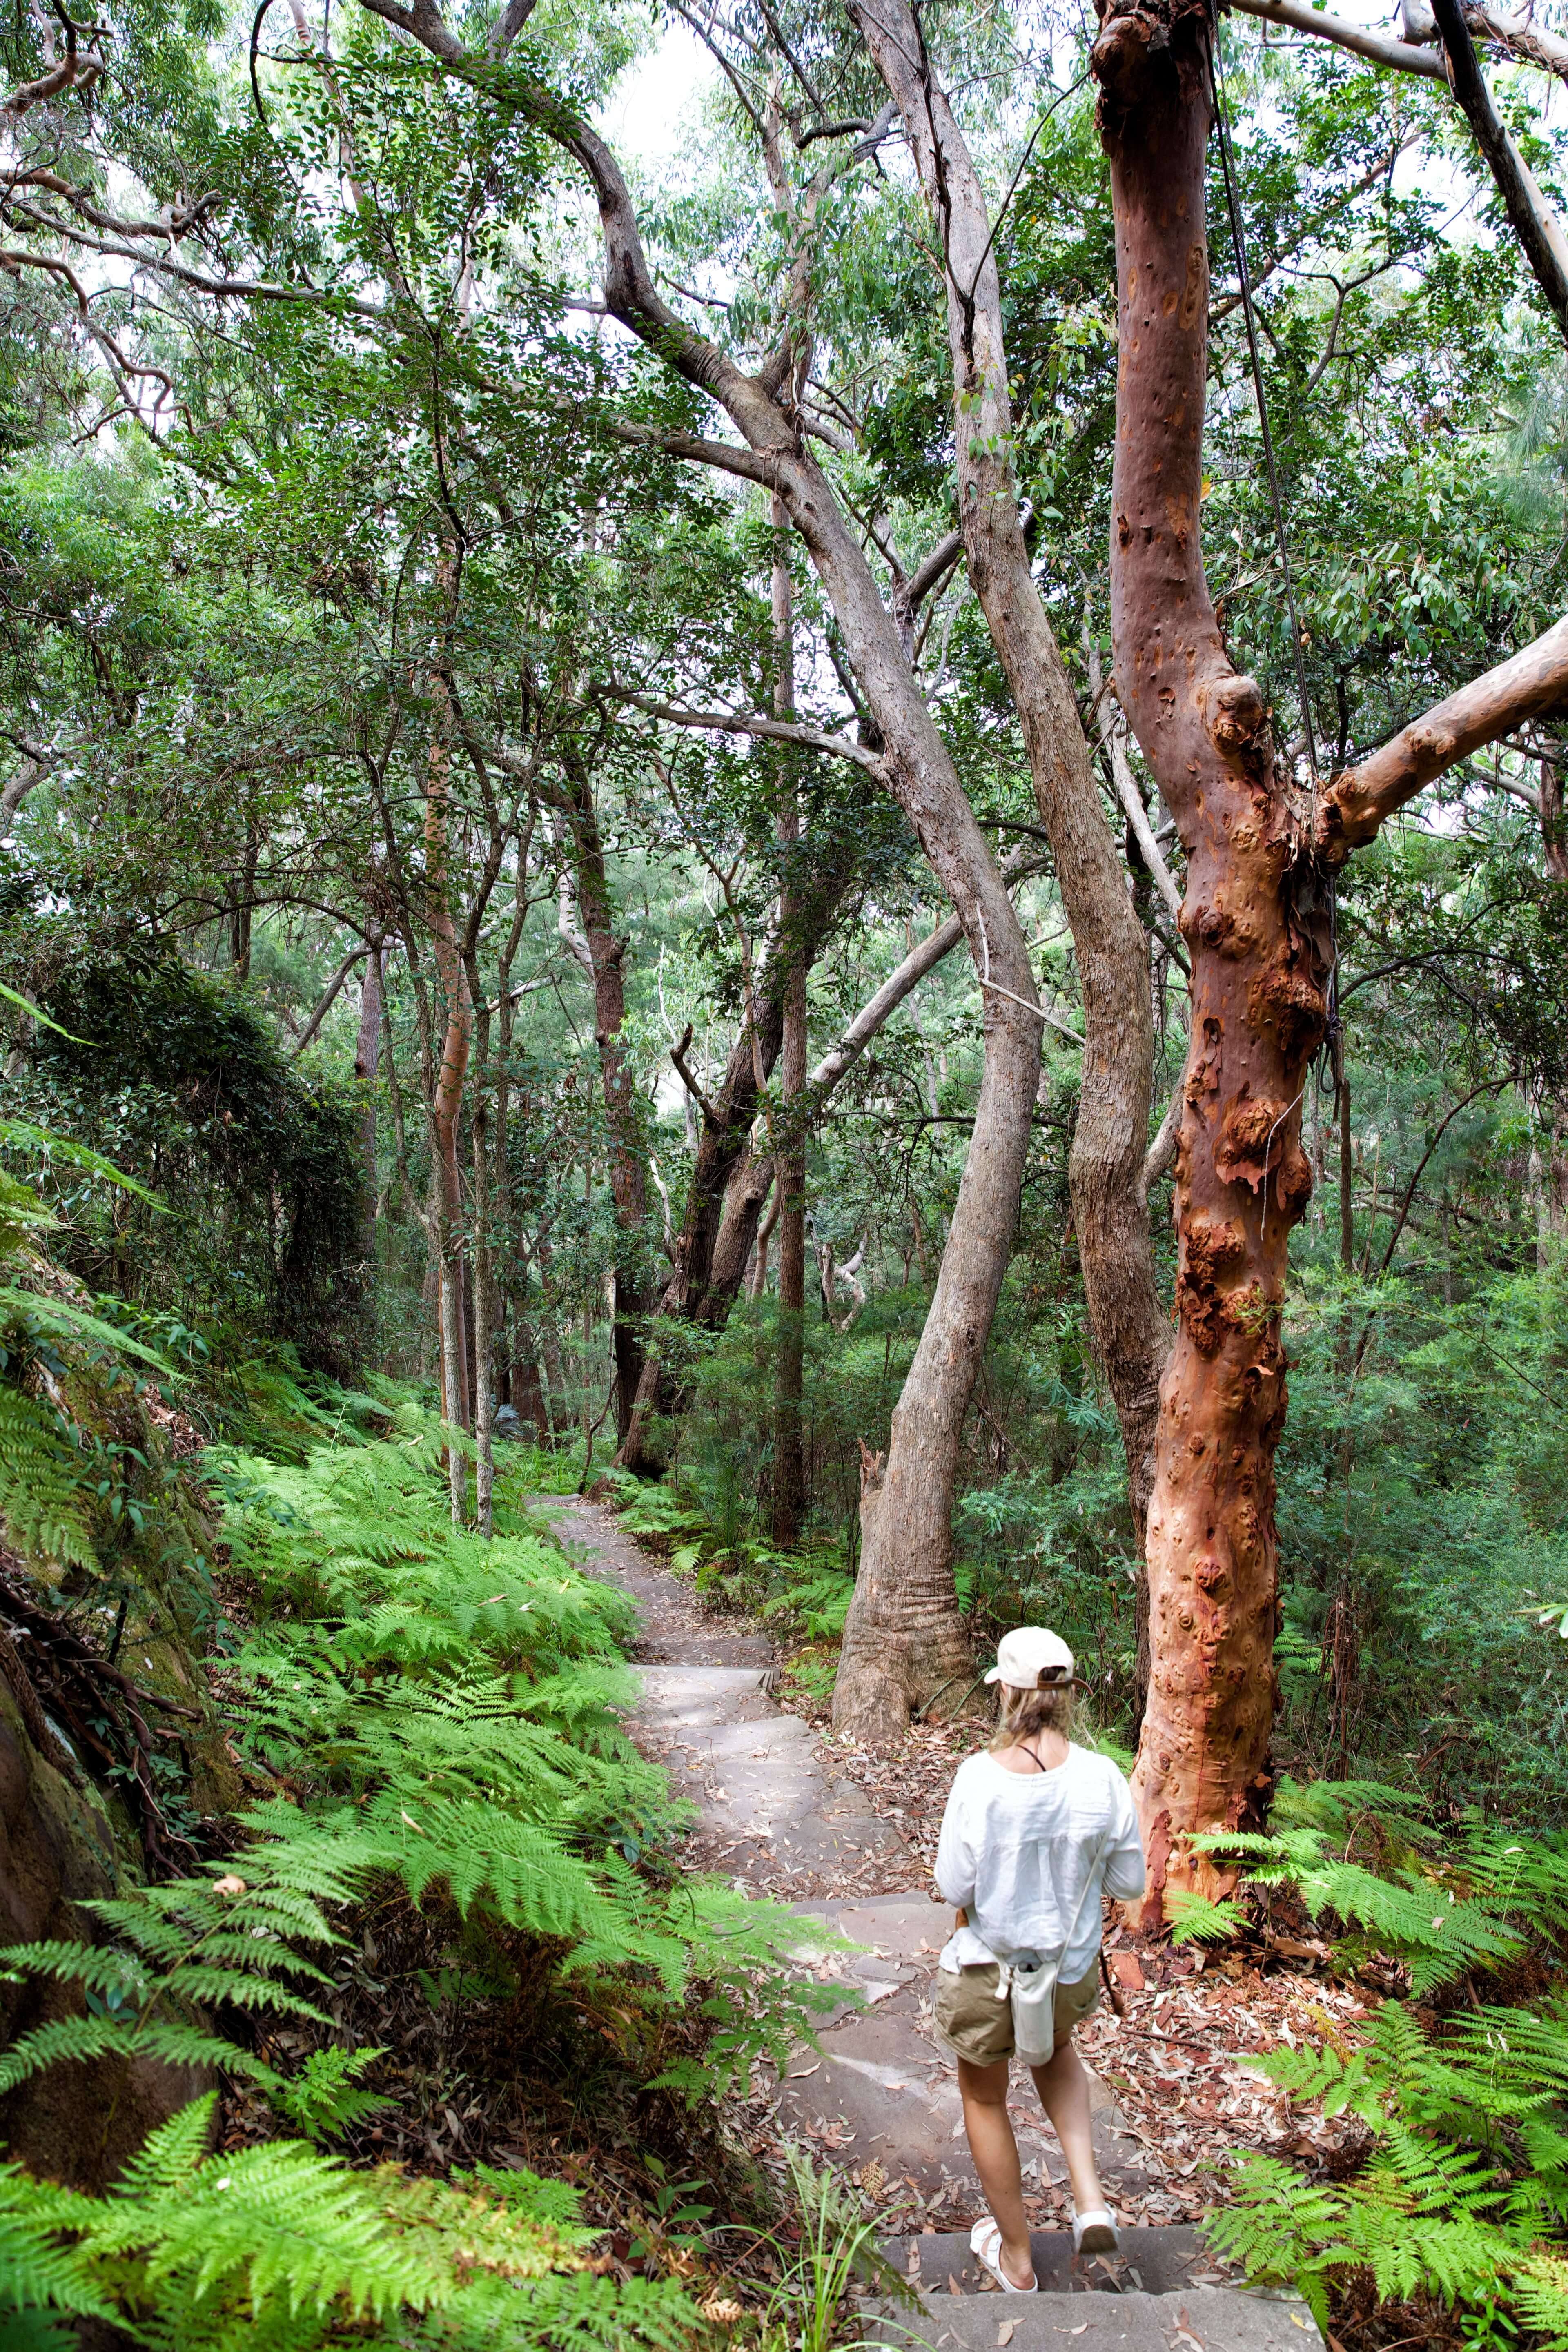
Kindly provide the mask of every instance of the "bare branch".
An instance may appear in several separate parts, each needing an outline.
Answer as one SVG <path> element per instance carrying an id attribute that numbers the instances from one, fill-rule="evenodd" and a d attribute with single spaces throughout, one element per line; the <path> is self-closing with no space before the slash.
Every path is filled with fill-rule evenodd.
<path id="1" fill-rule="evenodd" d="M 963 938 L 958 917 L 951 916 L 915 946 L 852 1020 L 846 1031 L 812 1072 L 807 1087 L 821 1101 L 889 1020 L 893 1011 Z M 1010 885 L 1048 869 L 1048 860 L 1019 854 L 1005 861 L 1002 871 Z"/>
<path id="2" fill-rule="evenodd" d="M 342 961 L 306 1027 L 300 1036 L 293 1055 L 297 1059 L 314 1039 L 322 1023 L 353 969 L 371 952 L 382 945 L 381 939 L 377 938 L 353 949 Z"/>
<path id="3" fill-rule="evenodd" d="M 795 743 L 805 748 L 846 758 L 879 775 L 882 768 L 881 757 L 846 738 L 756 713 L 731 713 L 701 711 L 661 702 L 616 685 L 608 689 L 615 698 L 662 720 L 685 727 L 749 735 Z"/>
<path id="4" fill-rule="evenodd" d="M 1473 37 L 1496 45 L 1510 58 L 1560 76 L 1568 76 L 1568 42 L 1540 30 L 1524 17 L 1508 17 L 1490 8 L 1466 5 L 1465 21 Z M 1436 43 L 1440 37 L 1438 25 L 1428 0 L 1400 0 L 1401 29 L 1407 42 Z"/>
<path id="5" fill-rule="evenodd" d="M 1479 748 L 1568 701 L 1568 618 L 1567 614 L 1529 646 L 1447 698 L 1361 762 L 1335 777 L 1321 805 L 1316 821 L 1316 845 L 1328 866 L 1338 867 L 1354 847 L 1373 839 L 1384 823 L 1435 778 Z"/>
<path id="6" fill-rule="evenodd" d="M 670 1059 L 710 1127 L 721 1130 L 730 1123 L 714 1107 L 691 1071 L 685 1057 L 690 1045 L 693 1034 L 692 1024 L 689 1022 L 679 1043 L 669 1048 Z"/>
<path id="7" fill-rule="evenodd" d="M 1564 332 L 1568 334 L 1568 243 L 1550 205 L 1499 114 L 1480 68 L 1461 0 L 1433 0 L 1434 15 L 1442 37 L 1451 86 L 1495 182 L 1508 216 L 1533 273 Z"/>
<path id="8" fill-rule="evenodd" d="M 1375 64 L 1439 80 L 1447 79 L 1443 64 L 1430 50 L 1389 37 L 1308 5 L 1306 0 L 1231 0 L 1240 12 L 1333 42 Z"/>
<path id="9" fill-rule="evenodd" d="M 1145 1206 L 1153 1185 L 1167 1171 L 1174 1160 L 1179 1140 L 1181 1113 L 1184 1096 L 1185 1072 L 1179 1076 L 1158 1130 L 1146 1153 L 1138 1180 L 1139 1192 Z"/>
<path id="10" fill-rule="evenodd" d="M 94 47 L 85 57 L 79 56 L 77 45 L 78 28 L 66 7 L 60 6 L 56 9 L 66 34 L 67 57 L 33 82 L 20 86 L 0 103 L 0 117 L 18 120 L 35 105 L 68 89 L 86 90 L 103 74 L 103 61 Z"/>

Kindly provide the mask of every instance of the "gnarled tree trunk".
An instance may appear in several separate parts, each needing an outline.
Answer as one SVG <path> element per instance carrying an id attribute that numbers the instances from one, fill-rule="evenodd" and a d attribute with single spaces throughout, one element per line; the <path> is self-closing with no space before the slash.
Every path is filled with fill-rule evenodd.
<path id="1" fill-rule="evenodd" d="M 721 405 L 745 445 L 743 449 L 628 420 L 625 431 L 775 492 L 807 551 L 832 609 L 880 745 L 867 760 L 904 813 L 959 918 L 984 992 L 984 1059 L 973 1132 L 931 1308 L 894 1418 L 886 1477 L 869 1517 L 836 1701 L 836 1720 L 867 1736 L 901 1732 L 912 1703 L 967 1654 L 951 1577 L 951 1516 L 961 1433 L 1012 1243 L 1039 1064 L 1040 1016 L 1026 946 L 1003 878 L 917 681 L 897 621 L 882 599 L 858 540 L 801 430 L 795 386 L 810 361 L 805 326 L 795 315 L 759 371 L 752 375 L 672 310 L 658 289 L 639 237 L 632 198 L 615 157 L 595 131 L 524 71 L 512 72 L 507 97 L 583 167 L 595 186 L 604 240 L 605 306 L 679 376 Z M 364 0 L 466 79 L 487 79 L 494 67 L 469 55 L 431 0 L 410 11 L 395 0 Z"/>
<path id="2" fill-rule="evenodd" d="M 1189 1848 L 1194 1832 L 1245 1822 L 1268 1793 L 1277 1603 L 1274 1455 L 1286 1414 L 1286 1362 L 1280 1333 L 1289 1229 L 1305 1212 L 1312 1176 L 1299 1134 L 1308 1065 L 1324 1033 L 1329 962 L 1327 875 L 1435 776 L 1481 744 L 1552 708 L 1568 667 L 1568 621 L 1436 709 L 1316 796 L 1298 788 L 1277 761 L 1260 688 L 1229 662 L 1206 587 L 1200 542 L 1201 454 L 1207 319 L 1205 162 L 1210 116 L 1209 15 L 1200 0 L 1101 0 L 1102 28 L 1093 54 L 1115 210 L 1120 358 L 1110 546 L 1112 625 L 1118 693 L 1182 835 L 1189 864 L 1181 927 L 1193 956 L 1193 1011 L 1175 1171 L 1179 1330 L 1162 1385 L 1148 1548 L 1153 1669 L 1133 1783 L 1150 1859 L 1149 1916 L 1157 1921 L 1169 1888 L 1213 1892 L 1226 1874 Z"/>
<path id="3" fill-rule="evenodd" d="M 1168 1885 L 1207 1888 L 1219 1874 L 1182 1843 L 1195 1829 L 1244 1821 L 1263 1795 L 1277 1688 L 1272 1661 L 1278 1579 L 1273 1457 L 1285 1413 L 1285 1360 L 1279 1335 L 1289 1229 L 1306 1208 L 1311 1172 L 1299 1139 L 1304 1074 L 1326 1024 L 1327 921 L 1290 790 L 1278 769 L 1260 689 L 1230 664 L 1208 595 L 1198 531 L 1207 318 L 1205 164 L 1210 117 L 1207 11 L 1181 0 L 1159 0 L 1119 13 L 1110 0 L 1093 55 L 1115 206 L 1120 358 L 1110 558 L 1113 647 L 1119 696 L 1175 820 L 1190 863 L 1181 926 L 1194 958 L 1191 1034 L 1175 1171 L 1179 1330 L 1163 1379 L 1147 1541 L 1152 1668 L 1134 1784 L 1151 1863 L 1149 1902 L 1156 1918 Z"/>

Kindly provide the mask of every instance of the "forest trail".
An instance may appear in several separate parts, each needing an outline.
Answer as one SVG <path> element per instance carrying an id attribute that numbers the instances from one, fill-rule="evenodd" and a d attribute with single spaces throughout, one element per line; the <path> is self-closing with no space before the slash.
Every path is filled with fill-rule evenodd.
<path id="1" fill-rule="evenodd" d="M 580 1565 L 632 1594 L 641 1630 L 632 1654 L 644 1690 L 635 1724 L 639 1746 L 663 1764 L 698 1814 L 687 1863 L 782 1899 L 864 1948 L 851 1956 L 819 1955 L 819 1974 L 859 1992 L 866 2006 L 829 2013 L 818 2053 L 805 2050 L 769 2095 L 777 2133 L 803 2141 L 817 2158 L 851 2171 L 865 2192 L 914 2191 L 928 2218 L 917 2234 L 889 2232 L 886 2249 L 920 2294 L 929 2329 L 910 2313 L 888 2315 L 887 2339 L 975 2352 L 1007 2344 L 1023 2352 L 1321 2352 L 1321 2338 L 1304 2304 L 1234 2286 L 1189 2227 L 1123 2227 L 1121 2258 L 1075 2260 L 1068 2228 L 1036 2231 L 1037 2299 L 977 2306 L 994 2290 L 969 2253 L 968 2227 L 983 2208 L 963 2136 L 956 2077 L 931 2037 L 930 1978 L 950 1916 L 931 1894 L 871 1891 L 879 1878 L 908 1878 L 905 1834 L 835 1768 L 808 1725 L 776 1704 L 774 1648 L 761 1632 L 725 1630 L 675 1576 L 643 1551 L 601 1505 L 572 1497 L 552 1499 L 544 1515 Z M 1112 2205 L 1127 2220 L 1149 2184 L 1148 2158 L 1097 2075 L 1092 2078 L 1096 2158 Z M 1068 2216 L 1065 2165 L 1028 2087 L 1020 2085 L 1011 2106 L 1026 2184 L 1037 2183 L 1040 2210 Z"/>

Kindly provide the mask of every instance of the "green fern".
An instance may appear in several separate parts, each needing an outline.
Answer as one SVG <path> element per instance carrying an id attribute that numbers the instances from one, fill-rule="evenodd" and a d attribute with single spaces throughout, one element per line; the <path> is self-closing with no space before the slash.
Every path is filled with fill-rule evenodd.
<path id="1" fill-rule="evenodd" d="M 1510 1873 L 1518 1847 L 1500 1851 L 1496 1841 L 1479 1837 L 1459 1865 L 1436 1860 L 1414 1841 L 1433 1842 L 1407 1799 L 1375 1783 L 1284 1783 L 1273 1834 L 1216 1831 L 1193 1839 L 1194 1850 L 1234 1863 L 1253 1885 L 1267 1890 L 1293 1887 L 1315 1922 L 1332 1915 L 1354 1931 L 1341 1941 L 1347 1958 L 1379 1949 L 1406 1964 L 1417 1996 L 1439 1990 L 1476 1968 L 1490 1968 L 1515 1957 L 1523 1946 L 1521 1917 L 1539 1917 L 1568 1887 L 1568 1852 L 1531 1873 L 1523 1865 Z M 1390 1851 L 1378 1872 L 1332 1851 L 1330 1839 L 1341 1842 L 1371 1818 Z"/>
<path id="2" fill-rule="evenodd" d="M 0 1388 L 0 1525 L 11 1548 L 27 1559 L 96 1570 L 98 1563 L 80 1458 L 62 1434 L 58 1416 L 36 1399 L 15 1388 Z"/>
<path id="3" fill-rule="evenodd" d="M 32 2180 L 16 2167 L 0 2168 L 0 2319 L 6 2341 L 48 2341 L 43 2325 L 49 2312 L 113 2321 L 150 2352 L 220 2352 L 259 2346 L 270 2352 L 317 2352 L 352 2328 L 357 2343 L 469 2347 L 580 2340 L 584 2346 L 621 2346 L 632 2335 L 658 2348 L 688 2339 L 696 2318 L 678 2286 L 646 2287 L 630 2296 L 612 2281 L 584 2278 L 576 2194 L 561 2184 L 483 2168 L 446 2184 L 408 2179 L 392 2166 L 358 2174 L 301 2142 L 275 2142 L 229 2154 L 208 2154 L 215 2099 L 209 2095 L 153 2133 L 108 2197 L 89 2198 Z"/>
<path id="4" fill-rule="evenodd" d="M 1552 2347 L 1568 2346 L 1564 2224 L 1568 2212 L 1568 2003 L 1532 2011 L 1492 2006 L 1457 2020 L 1436 2039 L 1398 2002 L 1384 2006 L 1354 2050 L 1276 2051 L 1254 2062 L 1296 2100 L 1320 2102 L 1325 2114 L 1353 2113 L 1374 2135 L 1372 2158 L 1358 2177 L 1342 2185 L 1313 2183 L 1273 2159 L 1243 2158 L 1236 2203 L 1207 2224 L 1210 2242 L 1261 2280 L 1292 2282 L 1326 2325 L 1329 2288 L 1336 2278 L 1360 2269 L 1370 2273 L 1380 2296 L 1402 2302 L 1422 2293 L 1451 2305 L 1479 2304 L 1498 2290 Z"/>
<path id="5" fill-rule="evenodd" d="M 1166 1907 L 1171 1918 L 1172 1941 L 1178 1944 L 1192 1940 L 1216 1943 L 1227 1941 L 1246 1922 L 1240 1905 L 1228 1898 L 1214 1902 L 1187 1891 L 1173 1891 L 1166 1897 Z"/>
<path id="6" fill-rule="evenodd" d="M 634 1696 L 615 1643 L 625 1601 L 579 1574 L 546 1538 L 521 1534 L 486 1544 L 452 1533 L 426 1425 L 413 1418 L 394 1437 L 315 1451 L 299 1466 L 229 1455 L 225 1464 L 236 1559 L 279 1591 L 317 1591 L 327 1621 L 284 1618 L 260 1630 L 236 1662 L 252 1708 L 240 1739 L 258 1761 L 287 1775 L 299 1801 L 256 1803 L 240 1819 L 249 1842 L 234 1868 L 91 1906 L 117 1948 L 35 1944 L 0 1956 L 0 1965 L 77 1985 L 89 2011 L 37 2027 L 0 2055 L 0 2092 L 57 2063 L 85 2063 L 116 2050 L 245 2074 L 306 2129 L 331 2119 L 314 2102 L 336 2058 L 318 2053 L 315 2078 L 289 2081 L 203 2021 L 226 2011 L 319 2021 L 320 1958 L 340 1939 L 330 1915 L 392 1875 L 416 1904 L 439 1892 L 469 1921 L 521 1931 L 556 1946 L 563 1971 L 642 1972 L 638 2004 L 698 2010 L 710 2029 L 707 2058 L 681 2060 L 668 2080 L 695 2098 L 743 2078 L 760 2051 L 781 2059 L 832 1998 L 786 1961 L 799 1927 L 792 1914 L 713 1887 L 670 1889 L 630 1864 L 679 1825 L 663 1775 L 632 1747 L 618 1714 Z"/>
<path id="7" fill-rule="evenodd" d="M 390 2101 L 357 2087 L 359 2077 L 386 2052 L 380 2047 L 361 2047 L 350 2051 L 332 2043 L 310 2053 L 299 2073 L 273 2095 L 273 2106 L 313 2140 L 318 2141 L 392 2105 Z"/>

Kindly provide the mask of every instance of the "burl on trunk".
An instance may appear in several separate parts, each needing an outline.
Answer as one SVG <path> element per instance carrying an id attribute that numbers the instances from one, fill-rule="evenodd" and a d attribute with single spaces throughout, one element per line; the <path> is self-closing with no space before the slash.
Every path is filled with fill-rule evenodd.
<path id="1" fill-rule="evenodd" d="M 1192 1025 L 1175 1176 L 1179 1332 L 1163 1380 L 1147 1543 L 1153 1668 L 1133 1786 L 1148 1846 L 1153 1917 L 1168 1887 L 1212 1891 L 1224 1875 L 1184 1844 L 1195 1829 L 1245 1822 L 1268 1788 L 1267 1756 L 1274 1710 L 1277 1558 L 1273 1459 L 1287 1404 L 1280 1326 L 1289 1234 L 1308 1202 L 1310 1172 L 1299 1137 L 1308 1062 L 1324 1035 L 1328 964 L 1326 896 L 1312 851 L 1310 802 L 1278 762 L 1259 687 L 1230 662 L 1207 591 L 1200 543 L 1201 452 L 1207 321 L 1205 159 L 1210 121 L 1209 20 L 1205 5 L 1168 0 L 1125 8 L 1107 0 L 1094 52 L 1101 135 L 1110 163 L 1116 228 L 1120 354 L 1110 557 L 1113 644 L 1118 693 L 1177 824 L 1190 864 L 1181 926 L 1193 957 Z"/>

